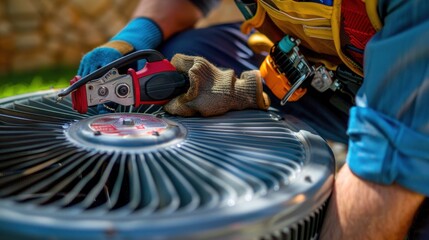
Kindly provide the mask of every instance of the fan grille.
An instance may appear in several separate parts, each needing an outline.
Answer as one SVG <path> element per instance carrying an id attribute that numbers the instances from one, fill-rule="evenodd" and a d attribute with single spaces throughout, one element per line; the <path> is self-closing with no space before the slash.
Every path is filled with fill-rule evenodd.
<path id="1" fill-rule="evenodd" d="M 175 217 L 196 220 L 195 216 L 211 215 L 213 219 L 222 217 L 221 211 L 231 213 L 231 209 L 245 209 L 241 216 L 252 213 L 259 206 L 267 206 L 266 199 L 273 199 L 273 205 L 294 198 L 297 186 L 306 182 L 299 180 L 310 175 L 301 176 L 307 166 L 311 166 L 308 141 L 300 132 L 292 131 L 293 125 L 274 112 L 254 111 L 231 112 L 224 116 L 209 118 L 184 118 L 169 116 L 163 113 L 161 107 L 152 105 L 138 108 L 119 107 L 116 113 L 98 117 L 92 108 L 85 116 L 72 111 L 70 98 L 56 104 L 53 92 L 4 101 L 0 106 L 0 207 L 20 211 L 25 215 L 39 215 L 62 219 L 102 219 L 111 221 L 138 220 L 164 221 Z M 129 139 L 129 135 L 112 137 L 101 133 L 87 134 L 90 123 L 107 116 L 120 118 L 126 116 L 151 116 L 167 123 L 170 127 L 179 129 L 165 140 L 157 141 L 163 134 L 149 136 L 147 142 L 141 142 L 141 138 Z M 303 190 L 323 186 L 332 169 L 332 155 L 327 151 L 324 168 L 319 186 L 303 186 Z M 328 195 L 327 190 L 318 201 L 322 203 Z M 309 208 L 308 213 L 320 207 L 316 205 Z"/>

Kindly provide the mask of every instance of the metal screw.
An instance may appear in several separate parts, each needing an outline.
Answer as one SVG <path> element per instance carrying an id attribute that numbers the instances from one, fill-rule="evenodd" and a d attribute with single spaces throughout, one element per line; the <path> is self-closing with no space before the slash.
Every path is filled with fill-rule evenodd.
<path id="1" fill-rule="evenodd" d="M 102 88 L 101 86 L 98 90 L 98 94 L 99 96 L 103 96 L 103 97 L 109 94 L 107 93 L 109 92 L 107 88 L 104 86 Z"/>
<path id="2" fill-rule="evenodd" d="M 119 84 L 116 88 L 116 95 L 121 98 L 123 98 L 127 97 L 130 92 L 130 88 L 127 84 L 123 83 L 121 84 Z"/>
<path id="3" fill-rule="evenodd" d="M 311 183 L 312 183 L 312 180 L 310 176 L 306 176 L 305 179 L 306 182 Z"/>
<path id="4" fill-rule="evenodd" d="M 275 121 L 281 121 L 282 119 L 282 117 L 276 114 L 272 113 L 270 113 L 270 117 Z"/>
<path id="5" fill-rule="evenodd" d="M 127 119 L 123 119 L 123 125 L 131 126 L 134 125 L 134 121 L 132 119 L 126 118 Z"/>
<path id="6" fill-rule="evenodd" d="M 160 136 L 159 132 L 157 131 L 153 131 L 152 134 L 154 136 Z"/>

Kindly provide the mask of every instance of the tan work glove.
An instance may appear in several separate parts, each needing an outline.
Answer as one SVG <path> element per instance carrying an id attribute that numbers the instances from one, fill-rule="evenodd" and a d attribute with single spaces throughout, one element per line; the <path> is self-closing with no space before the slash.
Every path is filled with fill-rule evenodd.
<path id="1" fill-rule="evenodd" d="M 263 87 L 261 77 L 259 71 L 255 70 L 243 72 L 240 78 L 236 77 L 232 69 L 226 70 L 222 70 L 216 67 L 205 59 L 201 57 L 188 56 L 180 54 L 176 54 L 171 61 L 178 71 L 188 75 L 190 82 L 190 87 L 187 92 L 175 98 L 164 106 L 165 111 L 173 115 L 190 116 L 194 116 L 200 114 L 203 116 L 209 116 L 220 115 L 232 110 L 240 110 L 252 108 L 266 110 L 270 105 L 269 97 L 263 92 Z"/>

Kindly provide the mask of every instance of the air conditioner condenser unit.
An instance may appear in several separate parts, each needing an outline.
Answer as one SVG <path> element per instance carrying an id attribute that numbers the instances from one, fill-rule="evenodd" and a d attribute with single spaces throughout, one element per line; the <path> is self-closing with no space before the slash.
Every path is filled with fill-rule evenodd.
<path id="1" fill-rule="evenodd" d="M 84 115 L 73 112 L 69 98 L 56 104 L 54 91 L 47 91 L 18 96 L 0 100 L 0 235 L 2 239 L 255 239 L 315 239 L 318 235 L 327 201 L 331 193 L 334 177 L 334 157 L 326 142 L 305 124 L 291 116 L 285 116 L 274 109 L 267 111 L 250 110 L 230 112 L 222 116 L 207 118 L 184 118 L 165 114 L 160 106 L 118 107 L 115 113 L 98 115 L 92 108 Z"/>

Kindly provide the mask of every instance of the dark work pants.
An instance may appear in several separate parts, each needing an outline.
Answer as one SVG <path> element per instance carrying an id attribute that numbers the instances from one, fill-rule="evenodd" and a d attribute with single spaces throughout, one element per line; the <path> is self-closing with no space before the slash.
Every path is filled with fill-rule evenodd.
<path id="1" fill-rule="evenodd" d="M 176 53 L 180 53 L 188 55 L 202 56 L 218 67 L 234 69 L 238 77 L 244 70 L 258 69 L 265 56 L 254 54 L 247 45 L 248 36 L 240 33 L 240 23 L 218 25 L 207 28 L 188 30 L 170 38 L 159 50 L 169 59 Z M 319 133 L 323 138 L 343 143 L 347 143 L 348 139 L 346 133 L 348 119 L 348 115 L 333 107 L 324 96 L 316 91 L 310 91 L 302 98 L 296 102 L 289 102 L 284 106 L 280 106 L 278 99 L 265 86 L 265 91 L 269 94 L 272 102 L 272 107 L 276 108 L 285 113 L 293 115 L 306 123 Z M 429 239 L 429 201 L 427 198 L 415 219 L 414 223 L 410 230 L 409 239 Z"/>

